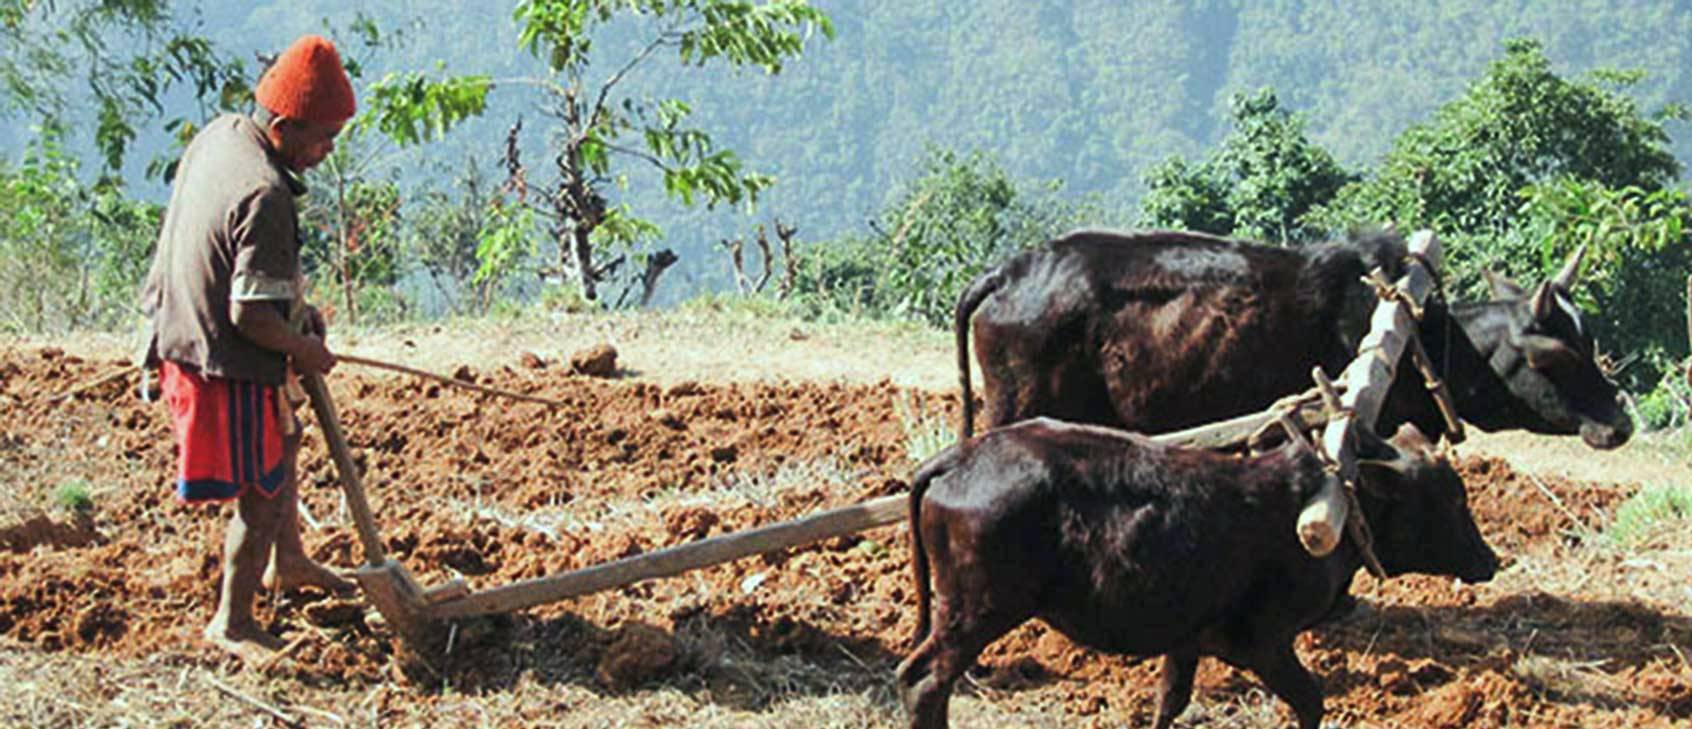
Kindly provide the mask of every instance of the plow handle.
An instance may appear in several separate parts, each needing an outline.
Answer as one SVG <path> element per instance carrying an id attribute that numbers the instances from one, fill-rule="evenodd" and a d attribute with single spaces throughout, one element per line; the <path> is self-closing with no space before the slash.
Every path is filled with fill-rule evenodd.
<path id="1" fill-rule="evenodd" d="M 321 375 L 301 375 L 299 381 L 307 395 L 321 427 L 329 451 L 340 475 L 340 481 L 354 520 L 367 565 L 380 566 L 386 561 L 385 551 L 363 488 L 361 480 L 342 431 L 325 383 Z"/>

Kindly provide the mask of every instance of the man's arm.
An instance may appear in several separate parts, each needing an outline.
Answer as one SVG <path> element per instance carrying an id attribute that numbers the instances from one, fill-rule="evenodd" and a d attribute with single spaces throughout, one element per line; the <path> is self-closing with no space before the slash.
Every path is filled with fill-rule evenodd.
<path id="1" fill-rule="evenodd" d="M 261 347 L 286 354 L 293 359 L 293 368 L 302 374 L 326 374 L 334 367 L 335 359 L 320 336 L 295 334 L 278 310 L 275 301 L 267 300 L 231 301 L 231 317 L 241 334 Z"/>

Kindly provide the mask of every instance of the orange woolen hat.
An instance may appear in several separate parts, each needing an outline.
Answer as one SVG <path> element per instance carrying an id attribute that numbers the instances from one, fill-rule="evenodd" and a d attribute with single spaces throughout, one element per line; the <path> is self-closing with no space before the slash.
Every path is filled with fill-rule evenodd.
<path id="1" fill-rule="evenodd" d="M 254 97 L 259 104 L 279 116 L 330 125 L 342 123 L 355 114 L 356 103 L 349 79 L 334 46 L 329 40 L 317 35 L 306 35 L 299 39 L 280 55 L 255 88 Z"/>

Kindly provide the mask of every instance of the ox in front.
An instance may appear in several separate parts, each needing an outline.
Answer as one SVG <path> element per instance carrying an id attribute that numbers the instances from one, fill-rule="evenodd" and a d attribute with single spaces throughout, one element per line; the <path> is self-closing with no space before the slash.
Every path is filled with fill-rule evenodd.
<path id="1" fill-rule="evenodd" d="M 1162 446 L 1135 434 L 1041 418 L 996 430 L 946 449 L 923 464 L 912 481 L 910 515 L 913 563 L 920 609 L 915 651 L 898 667 L 898 684 L 914 728 L 947 727 L 947 706 L 953 684 L 990 643 L 1036 616 L 1079 644 L 1110 653 L 1163 657 L 1157 727 L 1166 728 L 1187 705 L 1200 656 L 1211 655 L 1255 674 L 1293 709 L 1303 729 L 1317 729 L 1324 709 L 1320 685 L 1293 654 L 1294 637 L 1317 621 L 1348 585 L 1363 559 L 1349 540 L 1327 557 L 1310 556 L 1290 528 L 1305 500 L 1331 477 L 1314 454 L 1293 445 L 1251 458 Z M 1389 576 L 1411 572 L 1455 576 L 1471 582 L 1490 580 L 1499 562 L 1475 526 L 1460 478 L 1413 426 L 1405 425 L 1388 443 L 1363 433 L 1359 460 L 1361 508 L 1374 531 L 1376 552 Z"/>

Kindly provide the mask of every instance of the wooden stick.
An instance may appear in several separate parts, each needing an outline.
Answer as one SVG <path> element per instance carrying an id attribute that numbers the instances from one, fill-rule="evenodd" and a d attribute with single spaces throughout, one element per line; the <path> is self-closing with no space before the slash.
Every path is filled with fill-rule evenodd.
<path id="1" fill-rule="evenodd" d="M 1150 436 L 1153 441 L 1176 446 L 1205 449 L 1219 449 L 1230 448 L 1249 439 L 1267 426 L 1277 424 L 1282 410 L 1279 404 L 1263 412 L 1254 413 L 1187 429 Z M 1303 403 L 1296 412 L 1300 419 L 1309 424 L 1323 420 L 1321 407 L 1313 403 Z"/>
<path id="2" fill-rule="evenodd" d="M 272 716 L 290 727 L 300 726 L 300 722 L 279 708 L 244 693 L 208 675 L 201 674 L 202 680 L 222 692 Z"/>
<path id="3" fill-rule="evenodd" d="M 342 431 L 331 399 L 322 377 L 316 374 L 299 376 L 300 384 L 306 392 L 321 426 L 331 455 L 337 467 L 342 485 L 363 547 L 367 564 L 374 566 L 382 565 L 386 560 L 385 551 L 363 488 L 361 479 Z"/>
<path id="4" fill-rule="evenodd" d="M 763 553 L 767 553 L 895 523 L 907 519 L 909 496 L 901 493 L 792 520 L 676 546 L 552 576 L 536 578 L 465 595 L 441 599 L 433 594 L 423 617 L 436 620 L 513 611 L 671 575 Z M 1152 436 L 1152 440 L 1167 444 L 1192 447 L 1230 446 L 1252 433 L 1260 422 L 1273 422 L 1286 414 L 1279 408 L 1272 411 L 1182 431 Z"/>
<path id="5" fill-rule="evenodd" d="M 1392 381 L 1398 362 L 1410 338 L 1417 336 L 1416 325 L 1410 313 L 1411 306 L 1419 308 L 1433 289 L 1432 273 L 1419 262 L 1424 260 L 1437 267 L 1440 259 L 1439 244 L 1430 231 L 1418 231 L 1410 241 L 1412 259 L 1398 286 L 1409 302 L 1399 298 L 1383 300 L 1378 304 L 1371 320 L 1371 329 L 1359 345 L 1359 354 L 1341 375 L 1347 386 L 1338 415 L 1328 421 L 1322 441 L 1324 448 L 1339 468 L 1339 478 L 1330 480 L 1301 512 L 1297 526 L 1298 536 L 1309 553 L 1319 557 L 1331 553 L 1343 536 L 1350 510 L 1343 484 L 1354 480 L 1356 475 L 1354 427 L 1373 427 Z"/>
<path id="6" fill-rule="evenodd" d="M 1457 413 L 1453 398 L 1445 381 L 1440 379 L 1420 337 L 1412 337 L 1409 342 L 1409 347 L 1413 357 L 1413 361 L 1423 377 L 1425 385 L 1436 404 L 1446 425 L 1446 440 L 1453 444 L 1461 444 L 1466 438 L 1464 427 Z"/>
<path id="7" fill-rule="evenodd" d="M 797 519 L 663 549 L 557 575 L 522 581 L 432 605 L 427 614 L 436 619 L 454 618 L 516 610 L 664 576 L 861 531 L 905 519 L 909 497 L 901 493 Z"/>
<path id="8" fill-rule="evenodd" d="M 139 370 L 139 366 L 131 364 L 123 367 L 118 370 L 83 383 L 57 394 L 41 398 L 39 402 L 52 402 L 69 398 L 100 386 L 114 380 L 128 375 Z"/>
<path id="9" fill-rule="evenodd" d="M 354 355 L 336 354 L 336 360 L 341 362 L 404 373 L 450 385 L 501 397 L 542 404 L 557 408 L 569 407 L 565 402 L 493 388 L 440 375 L 406 366 Z"/>

